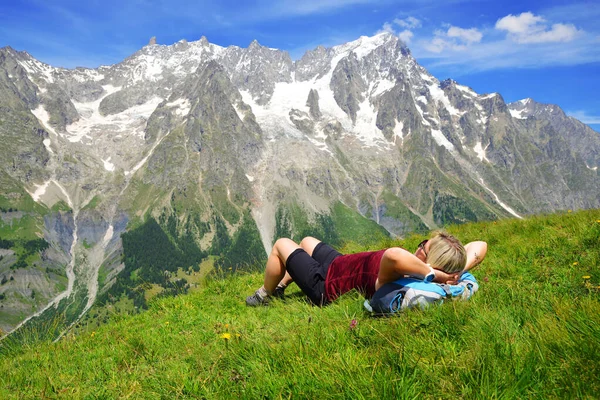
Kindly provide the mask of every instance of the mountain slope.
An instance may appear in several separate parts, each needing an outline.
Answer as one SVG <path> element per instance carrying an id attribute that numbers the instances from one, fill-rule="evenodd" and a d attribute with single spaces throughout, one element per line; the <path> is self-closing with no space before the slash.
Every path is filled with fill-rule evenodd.
<path id="1" fill-rule="evenodd" d="M 4 398 L 63 396 L 82 398 L 88 396 L 158 398 L 289 398 L 355 398 L 358 392 L 364 398 L 445 398 L 562 398 L 595 397 L 600 389 L 599 371 L 600 298 L 598 261 L 600 257 L 600 210 L 451 226 L 450 231 L 464 241 L 486 240 L 490 245 L 486 259 L 473 272 L 481 287 L 468 302 L 449 302 L 423 310 L 409 310 L 394 318 L 373 318 L 363 311 L 363 297 L 355 292 L 346 294 L 324 309 L 307 304 L 294 284 L 287 288 L 285 301 L 274 301 L 269 307 L 251 308 L 244 305 L 244 297 L 262 283 L 262 274 L 237 274 L 208 280 L 206 285 L 191 294 L 153 301 L 148 312 L 134 316 L 114 315 L 109 323 L 99 326 L 91 322 L 55 343 L 39 338 L 34 330 L 17 332 L 26 343 L 19 343 L 14 335 L 0 343 L 0 395 Z M 424 236 L 416 235 L 393 243 L 413 250 Z M 356 245 L 355 251 L 367 249 Z"/>

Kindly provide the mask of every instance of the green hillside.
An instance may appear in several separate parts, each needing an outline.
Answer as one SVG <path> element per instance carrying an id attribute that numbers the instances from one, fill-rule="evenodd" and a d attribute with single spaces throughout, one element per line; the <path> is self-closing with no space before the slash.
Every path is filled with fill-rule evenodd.
<path id="1" fill-rule="evenodd" d="M 56 343 L 45 340 L 43 334 L 25 330 L 0 342 L 0 398 L 193 398 L 436 398 L 597 398 L 600 386 L 600 210 L 578 212 L 448 227 L 449 231 L 466 242 L 478 239 L 489 242 L 488 258 L 473 272 L 480 282 L 480 290 L 469 302 L 450 302 L 421 311 L 415 309 L 393 318 L 372 318 L 362 310 L 363 297 L 351 292 L 330 306 L 321 309 L 307 304 L 294 285 L 284 301 L 274 301 L 269 307 L 246 308 L 243 299 L 263 282 L 260 273 L 237 273 L 226 277 L 212 276 L 200 290 L 182 296 L 150 300 L 148 311 L 132 316 L 114 314 L 109 323 L 98 327 L 90 326 L 77 335 L 70 333 Z M 414 236 L 392 244 L 414 249 L 423 236 Z M 360 245 L 346 245 L 352 251 L 364 250 Z"/>

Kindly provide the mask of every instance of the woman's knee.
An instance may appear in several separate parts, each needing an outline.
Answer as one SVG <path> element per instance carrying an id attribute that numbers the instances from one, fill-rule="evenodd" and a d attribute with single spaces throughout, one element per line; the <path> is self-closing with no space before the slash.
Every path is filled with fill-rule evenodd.
<path id="1" fill-rule="evenodd" d="M 275 243 L 271 252 L 277 255 L 281 258 L 283 257 L 287 258 L 287 257 L 294 249 L 301 247 L 292 240 L 287 238 L 279 238 Z"/>
<path id="2" fill-rule="evenodd" d="M 308 237 L 303 238 L 301 242 L 300 243 L 300 247 L 306 251 L 311 256 L 316 246 L 321 242 L 320 240 L 313 237 L 308 236 Z"/>

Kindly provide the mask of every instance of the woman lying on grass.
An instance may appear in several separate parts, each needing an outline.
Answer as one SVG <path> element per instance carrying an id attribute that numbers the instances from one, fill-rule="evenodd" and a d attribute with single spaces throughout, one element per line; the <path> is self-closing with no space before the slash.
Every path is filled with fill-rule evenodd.
<path id="1" fill-rule="evenodd" d="M 480 241 L 472 242 L 464 246 L 454 237 L 444 232 L 436 232 L 431 238 L 420 243 L 414 255 L 404 249 L 397 247 L 371 252 L 343 255 L 324 243 L 312 237 L 305 237 L 299 245 L 289 239 L 282 238 L 277 240 L 268 258 L 265 271 L 264 285 L 246 299 L 247 306 L 256 306 L 268 304 L 270 296 L 281 297 L 286 286 L 294 281 L 315 305 L 326 305 L 341 295 L 353 289 L 357 289 L 369 299 L 382 286 L 408 275 L 428 282 L 447 283 L 456 283 L 462 273 L 467 271 L 481 262 L 487 253 L 487 243 Z"/>

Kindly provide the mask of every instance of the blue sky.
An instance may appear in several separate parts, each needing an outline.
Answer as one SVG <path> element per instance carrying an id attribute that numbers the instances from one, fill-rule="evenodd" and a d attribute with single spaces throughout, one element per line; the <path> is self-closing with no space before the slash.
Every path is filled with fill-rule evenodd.
<path id="1" fill-rule="evenodd" d="M 222 46 L 235 45 L 246 47 L 255 38 L 263 45 L 288 51 L 294 59 L 318 45 L 332 46 L 385 30 L 398 35 L 407 43 L 417 60 L 439 79 L 452 78 L 480 93 L 498 92 L 509 102 L 528 97 L 540 102 L 556 104 L 600 132 L 600 1 L 566 1 L 432 0 L 395 1 L 387 0 L 286 0 L 277 2 L 261 0 L 244 1 L 162 0 L 14 0 L 0 4 L 0 47 L 8 45 L 18 50 L 25 50 L 38 59 L 51 65 L 71 68 L 77 66 L 95 67 L 117 63 L 143 46 L 155 35 L 159 44 L 171 44 L 181 39 L 197 40 L 204 35 L 211 42 Z"/>

